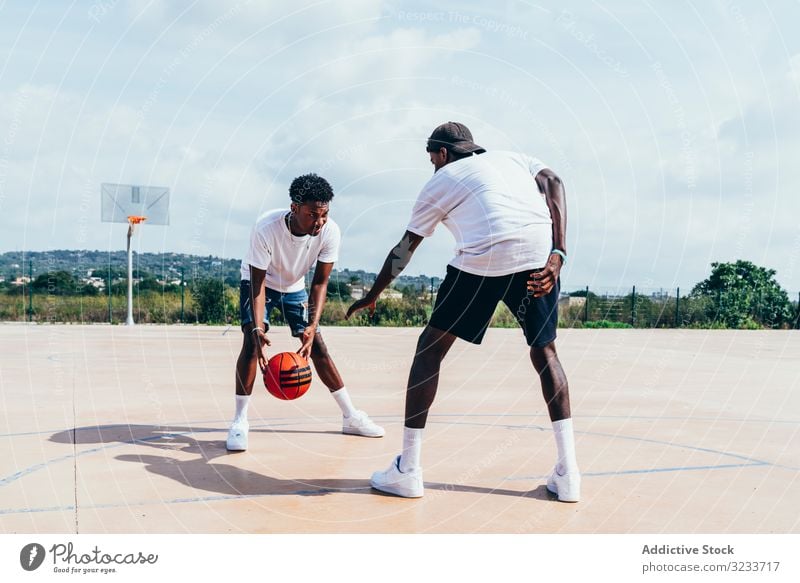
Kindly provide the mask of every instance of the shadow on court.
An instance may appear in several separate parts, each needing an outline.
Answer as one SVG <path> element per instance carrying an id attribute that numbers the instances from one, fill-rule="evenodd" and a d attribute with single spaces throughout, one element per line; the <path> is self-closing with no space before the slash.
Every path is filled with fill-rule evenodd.
<path id="1" fill-rule="evenodd" d="M 228 452 L 225 447 L 226 430 L 220 428 L 117 424 L 115 425 L 89 426 L 59 432 L 52 435 L 49 441 L 66 444 L 87 445 L 98 444 L 110 448 L 128 445 L 140 445 L 159 450 L 168 455 L 127 454 L 116 456 L 115 461 L 142 464 L 145 470 L 192 488 L 227 496 L 321 496 L 336 493 L 369 494 L 390 498 L 395 497 L 372 490 L 368 478 L 360 479 L 333 478 L 301 479 L 268 476 L 248 469 L 221 462 L 220 458 L 241 455 Z M 444 483 L 425 482 L 426 490 L 436 492 L 486 494 L 545 500 L 552 499 L 543 485 L 529 491 L 524 491 Z M 251 429 L 251 433 L 301 433 L 342 435 L 337 431 L 293 430 L 265 428 Z M 206 433 L 220 433 L 222 439 L 200 440 L 192 436 Z M 168 452 L 197 455 L 195 459 L 185 460 L 170 456 Z M 98 451 L 93 448 L 86 453 Z"/>
<path id="2" fill-rule="evenodd" d="M 50 442 L 69 444 L 129 444 L 138 443 L 149 444 L 153 443 L 158 444 L 160 440 L 170 440 L 179 441 L 183 438 L 194 441 L 189 435 L 208 433 L 219 433 L 223 436 L 220 442 L 223 447 L 227 429 L 200 427 L 192 427 L 169 425 L 149 425 L 111 424 L 107 425 L 80 427 L 55 433 L 49 438 Z M 326 430 L 300 430 L 269 427 L 251 427 L 251 433 L 319 434 L 341 435 L 340 431 Z"/>

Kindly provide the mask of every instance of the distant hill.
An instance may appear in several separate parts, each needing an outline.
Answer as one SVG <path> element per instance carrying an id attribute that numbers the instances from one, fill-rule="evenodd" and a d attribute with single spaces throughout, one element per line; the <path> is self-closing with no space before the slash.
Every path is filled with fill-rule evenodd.
<path id="1" fill-rule="evenodd" d="M 80 279 L 84 279 L 94 272 L 99 276 L 110 269 L 115 273 L 127 268 L 126 251 L 70 250 L 53 250 L 41 252 L 7 252 L 0 255 L 0 278 L 11 281 L 20 276 L 28 276 L 29 260 L 33 267 L 33 276 L 55 271 L 66 271 Z M 180 280 L 182 267 L 187 281 L 197 278 L 221 278 L 229 285 L 237 287 L 240 279 L 240 259 L 226 259 L 213 256 L 201 256 L 178 253 L 134 253 L 133 268 L 140 274 L 149 274 L 160 280 L 168 282 Z M 346 269 L 334 269 L 331 281 L 346 284 L 352 283 L 370 286 L 376 278 L 376 273 Z M 396 287 L 411 286 L 419 289 L 431 286 L 431 278 L 425 275 L 417 276 L 401 276 L 395 281 Z M 434 277 L 433 286 L 437 289 L 442 279 Z"/>

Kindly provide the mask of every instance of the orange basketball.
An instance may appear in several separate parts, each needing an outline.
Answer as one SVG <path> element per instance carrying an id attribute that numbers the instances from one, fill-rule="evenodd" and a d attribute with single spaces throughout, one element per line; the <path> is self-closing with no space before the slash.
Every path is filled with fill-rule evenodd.
<path id="1" fill-rule="evenodd" d="M 267 368 L 264 374 L 264 383 L 269 393 L 281 400 L 293 400 L 302 396 L 308 389 L 312 380 L 311 368 L 306 360 L 296 353 L 292 352 L 282 352 L 269 359 Z"/>

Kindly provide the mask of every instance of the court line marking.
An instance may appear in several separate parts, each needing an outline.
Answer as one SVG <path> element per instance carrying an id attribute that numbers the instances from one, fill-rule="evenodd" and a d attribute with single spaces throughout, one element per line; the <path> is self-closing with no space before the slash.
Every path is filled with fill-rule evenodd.
<path id="1" fill-rule="evenodd" d="M 800 425 L 800 420 L 759 418 L 692 417 L 680 416 L 609 415 L 587 415 L 573 417 L 576 421 L 616 419 L 648 421 L 681 421 L 704 422 L 710 421 L 719 422 L 759 423 L 766 423 Z M 37 435 L 49 435 L 73 430 L 80 431 L 87 431 L 134 425 L 139 426 L 144 425 L 140 423 L 131 424 L 117 423 L 116 424 L 100 425 L 63 429 L 44 430 L 32 432 L 23 432 L 0 434 L 0 438 L 7 438 Z M 522 414 L 504 413 L 500 414 L 484 413 L 453 413 L 451 414 L 430 414 L 428 418 L 477 417 L 509 417 L 542 418 L 546 417 L 546 413 L 532 414 Z M 166 427 L 191 424 L 198 425 L 217 423 L 228 424 L 231 419 L 217 419 L 202 421 L 184 421 L 179 423 L 163 424 L 162 426 Z M 297 421 L 298 417 L 260 417 L 257 421 Z M 391 420 L 397 419 L 397 415 L 372 415 L 373 419 Z M 325 416 L 327 417 L 316 417 L 309 419 L 315 422 L 331 420 L 335 421 L 338 417 Z"/>
<path id="2" fill-rule="evenodd" d="M 30 466 L 11 475 L 0 479 L 0 488 L 56 463 L 75 459 L 107 449 L 112 449 L 134 444 L 138 442 L 147 442 L 201 433 L 221 432 L 226 430 L 217 428 L 210 428 L 206 429 L 198 428 L 191 431 L 166 433 L 144 438 L 137 438 L 105 444 L 101 446 L 80 451 L 76 454 L 65 455 Z M 651 439 L 607 433 L 586 431 L 575 431 L 579 435 L 589 435 L 649 443 L 671 447 L 677 447 L 744 460 L 750 465 L 768 465 L 785 469 L 796 470 L 798 469 L 740 455 L 712 449 Z M 499 427 L 509 429 L 534 429 L 545 432 L 550 430 L 542 426 L 528 424 L 524 425 L 511 425 L 507 424 L 467 422 L 448 423 L 434 420 L 430 424 L 442 424 Z M 271 423 L 267 425 L 252 425 L 253 428 L 286 426 L 308 424 L 308 421 L 291 418 L 277 418 L 282 419 L 295 419 L 289 423 Z M 106 428 L 119 428 L 130 427 L 130 424 L 114 424 L 102 426 L 93 426 L 75 429 L 88 431 Z M 442 417 L 450 417 L 454 415 L 442 415 Z M 487 416 L 486 413 L 474 416 Z M 495 415 L 502 418 L 507 415 Z M 197 424 L 188 421 L 188 425 Z M 57 433 L 68 431 L 63 430 Z"/>
<path id="3" fill-rule="evenodd" d="M 257 499 L 281 496 L 314 496 L 339 493 L 354 492 L 371 490 L 370 486 L 343 488 L 298 489 L 293 491 L 258 494 L 226 495 L 218 495 L 188 498 L 177 498 L 166 500 L 142 500 L 133 502 L 92 504 L 81 505 L 81 510 L 90 510 L 124 508 L 135 506 L 160 506 L 174 504 L 203 503 L 221 501 Z M 715 466 L 693 466 L 669 468 L 634 470 L 627 470 L 619 472 L 592 472 L 581 474 L 585 476 L 596 476 L 693 470 L 711 470 L 770 465 L 761 463 L 751 464 L 730 464 Z M 0 509 L 0 516 L 5 515 L 52 512 L 64 512 L 75 511 L 75 505 L 20 509 Z M 534 476 L 513 478 L 505 478 L 504 481 L 522 480 L 529 481 L 545 481 L 549 475 Z M 488 493 L 499 488 L 486 488 Z"/>
<path id="4" fill-rule="evenodd" d="M 629 440 L 687 449 L 744 460 L 747 463 L 700 466 L 682 466 L 583 473 L 584 477 L 592 477 L 688 471 L 710 471 L 748 467 L 769 466 L 797 470 L 765 461 L 736 454 L 711 449 L 672 443 L 653 439 L 597 432 L 586 432 L 576 431 L 577 434 Z M 311 490 L 302 489 L 286 492 L 249 495 L 222 495 L 164 500 L 112 503 L 80 506 L 86 509 L 98 509 L 156 505 L 250 499 L 275 496 L 289 496 L 320 495 L 342 492 L 352 492 L 371 489 L 369 487 L 336 489 L 324 488 Z M 51 464 L 74 459 L 104 450 L 160 440 L 196 434 L 224 432 L 225 428 L 196 428 L 191 431 L 167 433 L 106 444 L 79 452 L 75 455 L 66 455 L 36 464 L 0 480 L 0 486 L 5 486 L 21 478 L 47 467 Z M 535 429 L 541 431 L 550 431 L 546 427 L 530 424 L 520 425 L 468 422 L 447 422 L 433 420 L 433 424 L 470 425 L 495 427 L 518 430 Z M 76 505 L 18 509 L 0 509 L 0 515 L 46 512 L 63 512 L 76 510 Z M 291 422 L 275 424 L 274 422 L 250 426 L 255 429 L 307 424 L 309 420 L 297 420 Z M 94 426 L 74 429 L 82 431 L 95 431 L 104 429 L 130 427 L 132 424 L 114 424 L 102 426 Z M 503 478 L 504 481 L 545 480 L 548 476 L 515 476 Z M 531 417 L 527 415 L 508 414 L 493 417 Z M 491 416 L 490 414 L 461 415 L 461 416 L 482 417 Z M 187 422 L 188 426 L 210 422 Z M 452 417 L 460 415 L 448 414 L 438 417 Z M 282 420 L 294 418 L 275 418 Z"/>
<path id="5" fill-rule="evenodd" d="M 652 473 L 690 471 L 728 469 L 735 468 L 752 467 L 772 465 L 766 462 L 758 462 L 754 463 L 730 464 L 723 464 L 711 466 L 680 466 L 660 468 L 655 468 L 599 472 L 581 472 L 581 477 L 596 477 L 622 475 L 649 474 Z M 542 476 L 512 476 L 503 479 L 507 481 L 516 481 L 542 479 Z"/>

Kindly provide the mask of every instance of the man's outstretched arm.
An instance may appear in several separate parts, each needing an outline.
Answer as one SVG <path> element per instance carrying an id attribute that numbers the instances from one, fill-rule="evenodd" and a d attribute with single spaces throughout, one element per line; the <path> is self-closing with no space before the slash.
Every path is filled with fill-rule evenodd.
<path id="1" fill-rule="evenodd" d="M 388 254 L 374 284 L 365 297 L 353 303 L 349 308 L 346 315 L 348 319 L 354 313 L 365 308 L 370 308 L 370 315 L 374 314 L 375 303 L 380 295 L 403 270 L 410 261 L 416 249 L 425 237 L 406 230 L 401 240 Z"/>

